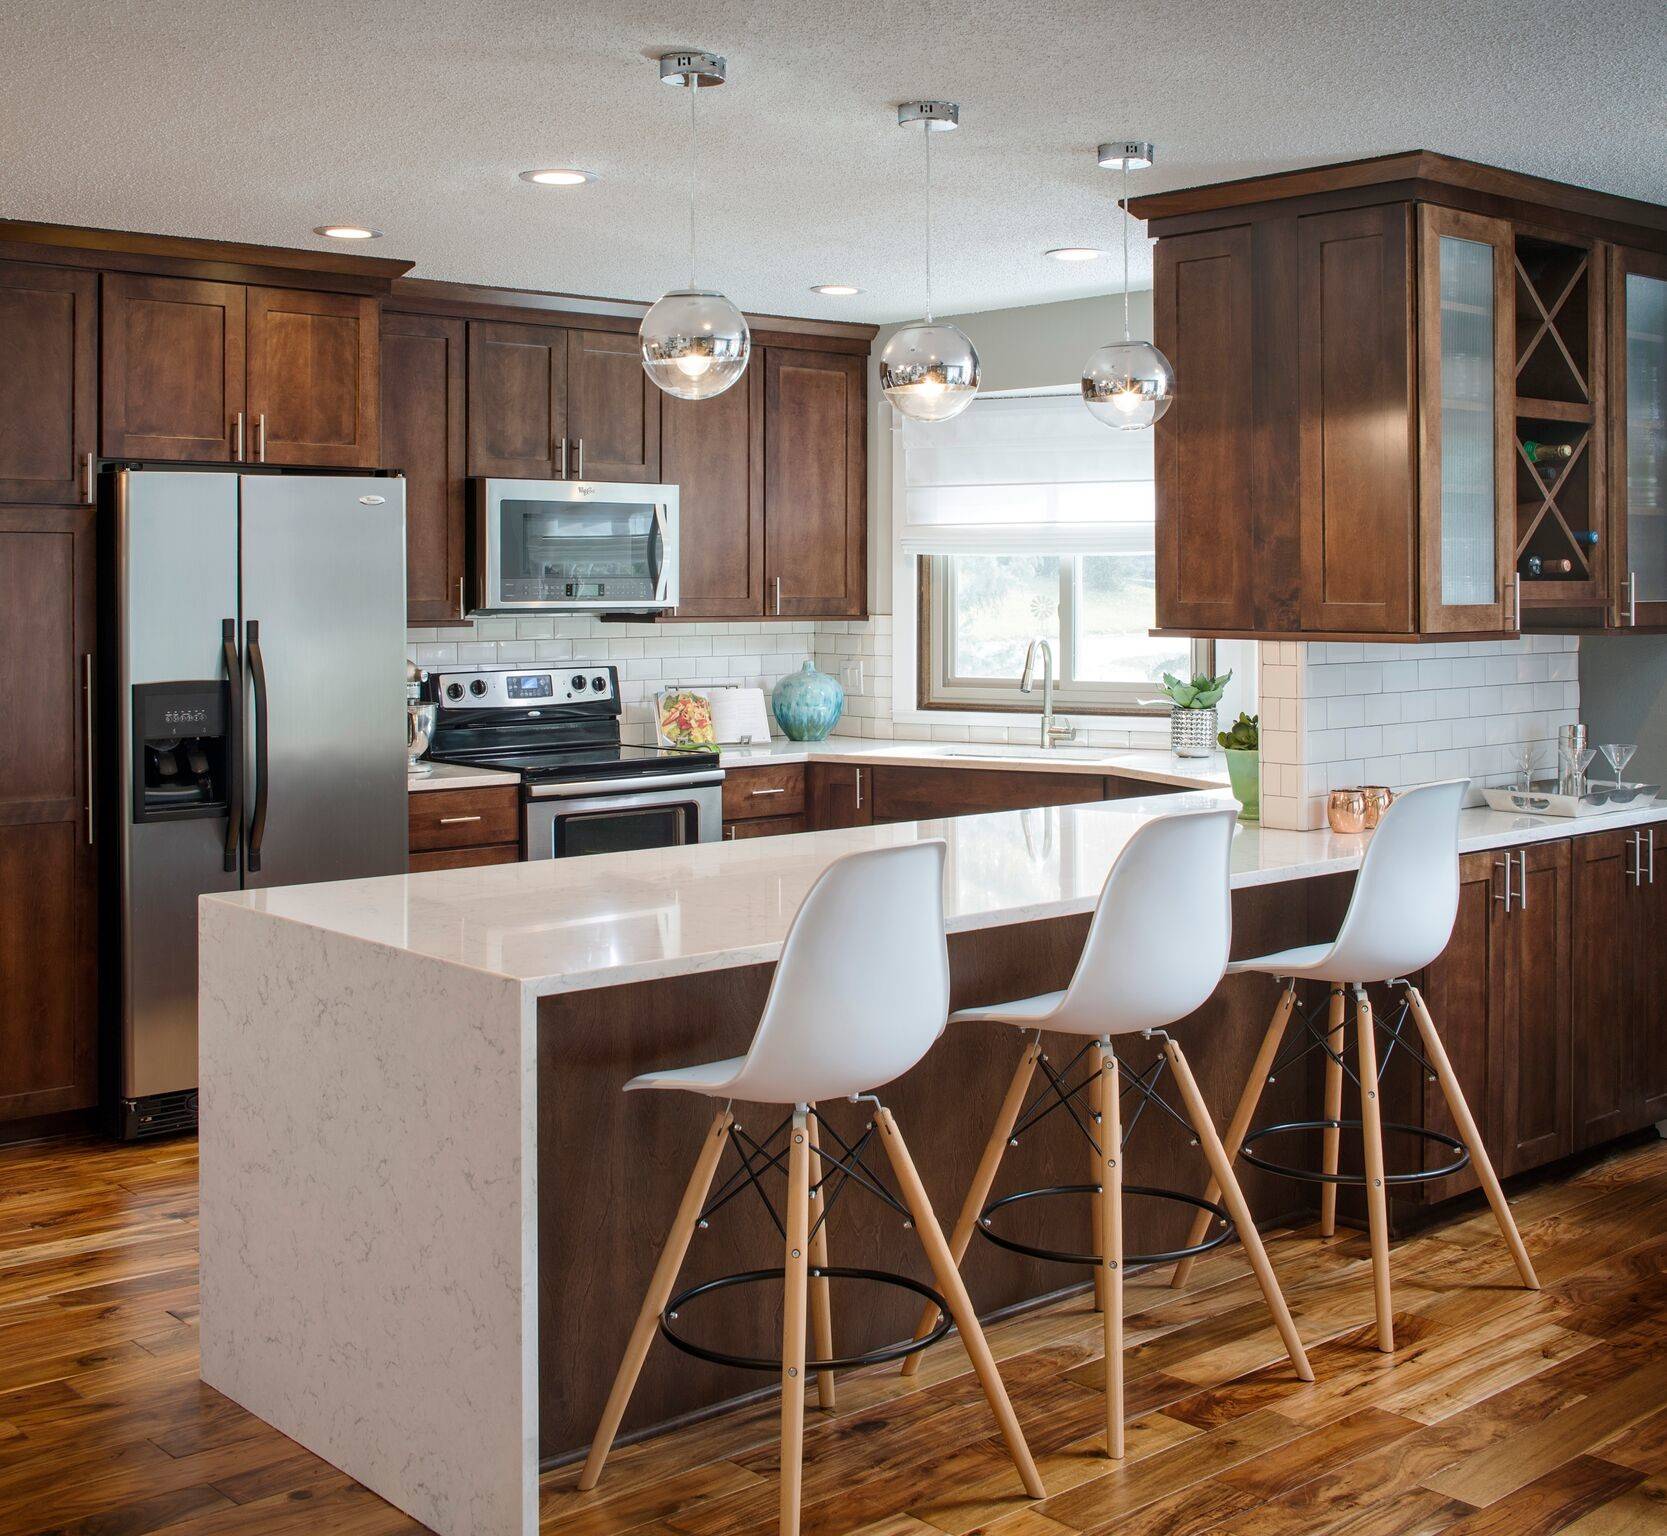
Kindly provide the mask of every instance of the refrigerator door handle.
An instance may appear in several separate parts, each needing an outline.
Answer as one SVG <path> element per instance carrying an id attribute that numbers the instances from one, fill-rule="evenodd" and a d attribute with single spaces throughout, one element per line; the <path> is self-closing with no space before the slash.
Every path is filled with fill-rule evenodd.
<path id="1" fill-rule="evenodd" d="M 226 755 L 228 777 L 227 794 L 227 821 L 223 849 L 223 870 L 228 873 L 237 872 L 240 839 L 242 831 L 243 729 L 243 708 L 244 686 L 236 639 L 236 621 L 232 618 L 222 619 L 222 652 L 228 687 Z"/>
<path id="2" fill-rule="evenodd" d="M 259 620 L 247 621 L 247 644 L 254 699 L 254 803 L 249 839 L 247 867 L 250 872 L 259 872 L 261 865 L 261 853 L 268 808 L 268 697 L 264 664 L 259 639 L 260 629 Z"/>

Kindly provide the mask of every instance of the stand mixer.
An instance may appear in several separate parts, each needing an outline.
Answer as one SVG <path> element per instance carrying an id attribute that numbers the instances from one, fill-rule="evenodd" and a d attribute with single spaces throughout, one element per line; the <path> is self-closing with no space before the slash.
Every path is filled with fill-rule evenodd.
<path id="1" fill-rule="evenodd" d="M 427 776 L 433 773 L 433 766 L 419 761 L 429 749 L 437 715 L 437 706 L 426 697 L 429 674 L 408 659 L 406 670 L 407 710 L 407 744 L 408 770 L 411 776 Z"/>

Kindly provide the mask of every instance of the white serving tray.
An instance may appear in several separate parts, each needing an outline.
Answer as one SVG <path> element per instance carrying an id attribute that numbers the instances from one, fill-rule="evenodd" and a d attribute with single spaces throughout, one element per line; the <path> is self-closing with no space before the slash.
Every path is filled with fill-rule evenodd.
<path id="1" fill-rule="evenodd" d="M 1657 804 L 1661 786 L 1611 781 L 1588 781 L 1585 792 L 1578 796 L 1560 792 L 1553 781 L 1536 782 L 1527 790 L 1516 788 L 1486 788 L 1484 793 L 1490 807 L 1496 810 L 1559 817 L 1578 818 L 1646 808 Z"/>

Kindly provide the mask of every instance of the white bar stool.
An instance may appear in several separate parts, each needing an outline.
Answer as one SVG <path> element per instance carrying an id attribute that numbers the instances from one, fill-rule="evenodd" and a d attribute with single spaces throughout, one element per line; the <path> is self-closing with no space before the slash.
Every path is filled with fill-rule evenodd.
<path id="1" fill-rule="evenodd" d="M 1010 1084 L 951 1238 L 950 1252 L 959 1264 L 975 1231 L 1004 1247 L 1045 1259 L 1094 1266 L 1097 1304 L 1103 1314 L 1108 1454 L 1124 1456 L 1123 1371 L 1123 1274 L 1127 1263 L 1165 1262 L 1176 1255 L 1128 1255 L 1124 1253 L 1122 1212 L 1124 1191 L 1203 1204 L 1191 1196 L 1123 1183 L 1122 1075 L 1111 1037 L 1134 1034 L 1161 1040 L 1163 1052 L 1148 1076 L 1134 1076 L 1128 1086 L 1175 1114 L 1156 1094 L 1157 1074 L 1167 1062 L 1174 1074 L 1187 1118 L 1216 1180 L 1203 1217 L 1231 1218 L 1299 1379 L 1314 1379 L 1303 1347 L 1224 1148 L 1179 1043 L 1164 1030 L 1208 1001 L 1227 966 L 1231 934 L 1230 853 L 1237 807 L 1165 814 L 1139 827 L 1118 855 L 1102 889 L 1081 957 L 1067 989 L 1007 1004 L 958 1011 L 950 1021 L 1008 1024 L 1032 1035 Z M 1023 1192 L 986 1204 L 1004 1153 L 1016 1133 L 1063 1106 L 1091 1146 L 1093 1183 Z M 1019 1244 L 994 1233 L 994 1214 L 1012 1202 L 1046 1195 L 1091 1193 L 1094 1253 L 1076 1254 Z M 1041 1054 L 1043 1031 L 1088 1038 L 1083 1051 L 1060 1073 Z M 1038 1065 L 1049 1079 L 1028 1111 L 1024 1103 Z M 928 1303 L 916 1333 L 923 1339 L 938 1322 L 938 1312 Z M 1089 1075 L 1073 1088 L 1066 1081 L 1086 1054 Z M 1188 963 L 1176 966 L 1169 958 L 1184 935 Z M 1086 1091 L 1090 1118 L 1085 1124 L 1074 1101 Z M 919 1357 L 909 1357 L 902 1369 L 911 1372 Z"/>
<path id="2" fill-rule="evenodd" d="M 1371 838 L 1340 930 L 1332 943 L 1306 946 L 1228 965 L 1229 974 L 1264 973 L 1285 984 L 1229 1129 L 1226 1151 L 1263 1170 L 1322 1185 L 1321 1234 L 1334 1234 L 1336 1188 L 1344 1183 L 1365 1188 L 1373 1269 L 1378 1349 L 1394 1351 L 1386 1185 L 1444 1177 L 1472 1163 L 1525 1287 L 1539 1289 L 1535 1272 L 1420 990 L 1405 978 L 1435 961 L 1449 942 L 1458 907 L 1458 818 L 1468 780 L 1432 783 L 1405 792 L 1390 806 Z M 1407 1124 L 1388 1127 L 1451 1148 L 1457 1159 L 1431 1171 L 1385 1172 L 1378 1089 L 1391 1052 L 1407 1051 L 1440 1085 L 1462 1139 Z M 1316 1048 L 1325 1053 L 1324 1119 L 1249 1129 L 1265 1083 Z M 1250 1150 L 1261 1138 L 1314 1129 L 1322 1132 L 1322 1169 L 1290 1168 Z M 1302 979 L 1328 983 L 1328 1017 L 1323 1032 L 1311 1017 L 1301 1015 L 1310 1039 L 1275 1060 L 1297 1002 L 1296 987 Z M 1405 1002 L 1391 1025 L 1375 1020 L 1365 987 L 1376 982 L 1405 988 Z M 1339 1173 L 1339 1138 L 1344 1130 L 1362 1133 L 1364 1173 Z M 1357 1072 L 1344 1062 L 1345 992 L 1355 1001 Z M 1361 1119 L 1340 1119 L 1345 1075 L 1361 1090 Z M 1422 1055 L 1402 1031 L 1409 1013 L 1424 1047 Z M 1172 1284 L 1184 1286 L 1192 1261 L 1179 1263 Z M 1383 1030 L 1389 1045 L 1380 1065 L 1376 1031 Z M 1193 1226 L 1195 1243 L 1210 1219 L 1204 1212 Z"/>
<path id="3" fill-rule="evenodd" d="M 595 1487 L 656 1331 L 692 1355 L 722 1363 L 781 1372 L 781 1533 L 794 1536 L 799 1529 L 806 1371 L 817 1371 L 822 1406 L 833 1407 L 833 1368 L 893 1358 L 920 1345 L 906 1344 L 844 1360 L 833 1360 L 827 1277 L 859 1278 L 904 1286 L 950 1312 L 1029 1497 L 1046 1495 L 971 1302 L 895 1119 L 872 1091 L 914 1067 L 943 1031 L 948 1003 L 949 978 L 943 909 L 944 841 L 930 840 L 841 857 L 820 875 L 792 920 L 756 1033 L 745 1056 L 638 1076 L 626 1089 L 685 1091 L 724 1101 L 712 1121 L 651 1280 L 577 1487 Z M 940 1290 L 884 1272 L 834 1268 L 826 1264 L 826 1208 L 848 1180 L 869 1190 L 912 1222 Z M 785 1271 L 749 1271 L 697 1286 L 673 1299 L 672 1290 L 697 1225 L 748 1185 L 759 1193 L 785 1238 Z M 725 1355 L 690 1342 L 674 1327 L 680 1307 L 719 1288 L 769 1280 L 785 1273 L 783 1346 L 780 1361 Z M 848 1144 L 814 1109 L 818 1100 L 868 1098 L 875 1110 L 866 1132 Z M 761 1142 L 744 1134 L 730 1111 L 734 1099 L 790 1107 L 792 1112 Z M 877 1131 L 903 1197 L 900 1204 L 862 1162 L 862 1149 Z M 735 1146 L 743 1164 L 709 1203 L 707 1197 L 726 1144 Z M 783 1223 L 760 1182 L 773 1169 L 787 1174 L 786 1216 Z M 807 1299 L 820 1359 L 806 1360 Z M 831 1154 L 820 1133 L 825 1130 L 839 1148 Z"/>

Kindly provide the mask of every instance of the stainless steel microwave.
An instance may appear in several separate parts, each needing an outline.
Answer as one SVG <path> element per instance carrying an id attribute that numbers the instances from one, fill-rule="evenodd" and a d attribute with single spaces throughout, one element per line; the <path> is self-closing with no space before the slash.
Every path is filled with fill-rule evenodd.
<path id="1" fill-rule="evenodd" d="M 678 486 L 568 480 L 548 481 L 477 477 L 472 483 L 472 535 L 469 547 L 474 611 L 484 613 L 579 612 L 659 612 L 675 608 L 679 600 Z"/>

